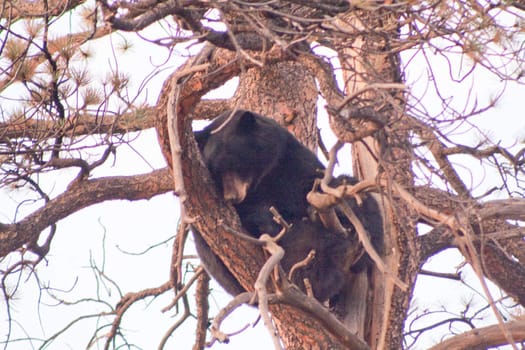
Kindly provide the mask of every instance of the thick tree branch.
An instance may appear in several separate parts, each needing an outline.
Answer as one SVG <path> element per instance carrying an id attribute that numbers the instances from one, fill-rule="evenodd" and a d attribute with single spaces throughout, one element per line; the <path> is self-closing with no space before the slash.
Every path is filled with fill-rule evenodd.
<path id="1" fill-rule="evenodd" d="M 155 127 L 157 107 L 143 107 L 141 108 L 118 116 L 106 115 L 102 116 L 87 114 L 83 114 L 70 117 L 64 123 L 60 124 L 55 121 L 49 120 L 39 120 L 28 118 L 12 119 L 6 122 L 0 122 L 0 144 L 9 142 L 16 139 L 30 139 L 34 140 L 45 139 L 49 139 L 61 135 L 69 138 L 88 135 L 99 134 L 123 134 L 131 132 L 144 130 Z M 191 119 L 211 119 L 224 111 L 233 107 L 233 101 L 229 100 L 222 99 L 218 100 L 203 100 L 198 103 L 191 115 Z"/>
<path id="2" fill-rule="evenodd" d="M 187 217 L 191 219 L 193 225 L 212 250 L 223 262 L 243 287 L 247 290 L 253 290 L 253 286 L 263 262 L 262 252 L 256 249 L 249 243 L 234 236 L 225 227 L 231 227 L 235 230 L 242 230 L 237 215 L 231 207 L 225 204 L 217 194 L 214 185 L 209 178 L 208 172 L 200 160 L 200 154 L 191 136 L 189 121 L 189 115 L 202 96 L 210 90 L 222 84 L 241 71 L 241 64 L 255 64 L 251 61 L 235 60 L 231 52 L 222 50 L 210 51 L 205 47 L 202 54 L 189 64 L 200 64 L 209 61 L 208 72 L 193 71 L 188 77 L 185 73 L 189 66 L 182 67 L 176 72 L 165 86 L 159 100 L 159 121 L 158 128 L 159 138 L 167 160 L 171 163 L 171 155 L 166 127 L 167 117 L 166 110 L 160 109 L 168 106 L 167 92 L 172 91 L 179 99 L 174 113 L 177 117 L 176 128 L 182 152 L 180 161 L 187 198 L 184 202 L 187 210 Z M 341 348 L 341 343 L 330 335 L 329 331 L 319 328 L 318 321 L 314 318 L 305 323 L 303 315 L 292 308 L 275 305 L 272 309 L 272 315 L 279 328 L 280 319 L 299 323 L 306 335 L 315 331 L 320 338 L 315 340 L 336 349 Z M 269 62 L 274 56 L 276 60 L 282 60 L 279 53 L 268 52 L 262 59 Z M 174 84 L 180 84 L 173 90 Z"/>
<path id="3" fill-rule="evenodd" d="M 107 177 L 77 182 L 64 193 L 51 200 L 45 205 L 17 223 L 9 224 L 0 224 L 0 257 L 20 248 L 26 243 L 36 241 L 43 230 L 62 219 L 88 206 L 110 200 L 132 200 L 149 199 L 156 195 L 168 192 L 173 189 L 173 183 L 168 169 L 164 168 L 147 174 L 139 175 L 115 177 Z"/>
<path id="4" fill-rule="evenodd" d="M 483 273 L 515 299 L 522 305 L 525 305 L 525 292 L 523 288 L 525 284 L 525 262 L 519 261 L 503 250 L 500 244 L 495 244 L 499 231 L 504 230 L 512 226 L 504 220 L 523 218 L 525 200 L 521 199 L 498 200 L 480 204 L 473 201 L 455 200 L 456 196 L 446 192 L 427 188 L 419 188 L 415 191 L 418 202 L 411 201 L 407 193 L 405 199 L 413 205 L 423 216 L 437 221 L 439 225 L 431 233 L 418 237 L 423 253 L 421 264 L 432 255 L 443 249 L 458 245 L 457 235 L 452 233 L 457 230 L 473 232 L 474 246 L 481 262 Z M 472 227 L 464 227 L 454 218 L 462 215 L 467 219 L 460 222 L 467 223 Z M 426 215 L 431 212 L 441 214 L 437 216 Z M 447 212 L 454 212 L 455 216 L 450 216 Z M 517 240 L 522 241 L 522 237 L 517 236 Z M 464 257 L 472 263 L 469 256 Z M 430 210 L 425 212 L 422 207 Z"/>
<path id="5" fill-rule="evenodd" d="M 29 118 L 12 119 L 6 122 L 0 122 L 0 144 L 5 143 L 9 140 L 20 139 L 30 139 L 34 140 L 49 139 L 60 135 L 64 137 L 72 137 L 96 134 L 124 134 L 130 132 L 143 130 L 154 127 L 156 109 L 152 107 L 146 107 L 146 108 L 116 116 L 106 115 L 102 116 L 87 114 L 83 114 L 67 118 L 62 124 L 52 120 L 41 120 Z"/>
<path id="6" fill-rule="evenodd" d="M 525 198 L 508 198 L 510 199 L 495 200 L 487 202 L 482 204 L 479 209 L 478 214 L 482 219 L 489 219 L 493 218 L 507 220 L 514 220 L 525 221 Z"/>
<path id="7" fill-rule="evenodd" d="M 126 31 L 137 31 L 145 28 L 155 22 L 168 16 L 176 14 L 187 6 L 190 6 L 195 2 L 191 0 L 187 1 L 168 0 L 164 2 L 147 2 L 138 2 L 134 7 L 129 9 L 130 16 L 126 16 L 119 12 L 119 8 L 116 6 L 112 6 L 105 1 L 99 1 L 103 6 L 104 16 L 112 25 L 116 29 Z"/>
<path id="8" fill-rule="evenodd" d="M 433 230 L 426 234 L 421 236 L 418 236 L 418 240 L 421 247 L 421 265 L 425 264 L 428 259 L 434 255 L 437 254 L 446 249 L 455 247 L 453 243 L 453 236 L 449 230 L 443 227 L 437 227 L 433 229 Z"/>
<path id="9" fill-rule="evenodd" d="M 230 110 L 234 108 L 234 103 L 233 99 L 203 99 L 196 105 L 194 109 L 191 113 L 191 118 L 201 120 L 210 120 L 214 118 L 226 110 Z"/>
<path id="10" fill-rule="evenodd" d="M 475 245 L 478 250 L 484 274 L 490 279 L 523 306 L 525 306 L 525 290 L 523 287 L 525 284 L 525 267 L 521 261 L 521 263 L 517 261 L 510 256 L 498 246 L 491 242 L 483 244 L 483 243 Z"/>
<path id="11" fill-rule="evenodd" d="M 198 277 L 195 295 L 195 300 L 197 308 L 197 323 L 195 333 L 195 342 L 192 349 L 195 350 L 199 350 L 204 349 L 206 342 L 206 331 L 208 327 L 209 319 L 209 300 L 208 300 L 210 292 L 209 287 L 210 276 L 206 272 L 202 272 Z"/>
<path id="12" fill-rule="evenodd" d="M 457 350 L 466 349 L 485 349 L 504 345 L 508 344 L 498 325 L 493 325 L 485 327 L 478 328 L 455 336 L 449 339 L 443 341 L 428 350 L 446 350 L 453 349 Z M 512 335 L 516 342 L 521 342 L 525 341 L 525 321 L 521 320 L 517 320 L 506 323 L 506 328 Z"/>

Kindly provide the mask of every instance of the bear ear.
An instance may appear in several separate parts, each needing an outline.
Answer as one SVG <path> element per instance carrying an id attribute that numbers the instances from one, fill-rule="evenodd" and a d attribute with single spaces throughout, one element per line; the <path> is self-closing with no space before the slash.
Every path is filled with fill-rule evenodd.
<path id="1" fill-rule="evenodd" d="M 238 128 L 243 131 L 249 131 L 253 130 L 256 126 L 257 122 L 257 116 L 253 112 L 247 111 L 238 111 Z"/>
<path id="2" fill-rule="evenodd" d="M 194 132 L 194 136 L 199 147 L 199 149 L 203 150 L 202 149 L 206 143 L 209 136 L 209 132 L 206 130 L 199 130 L 201 131 L 196 131 Z"/>

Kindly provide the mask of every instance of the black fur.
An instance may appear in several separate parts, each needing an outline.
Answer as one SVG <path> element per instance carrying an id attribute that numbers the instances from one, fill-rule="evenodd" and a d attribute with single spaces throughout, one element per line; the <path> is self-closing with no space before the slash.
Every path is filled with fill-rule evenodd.
<path id="1" fill-rule="evenodd" d="M 204 129 L 194 133 L 206 164 L 219 190 L 227 197 L 225 190 L 224 175 L 233 173 L 237 174 L 241 181 L 249 182 L 248 191 L 245 198 L 238 202 L 232 200 L 242 220 L 256 208 L 260 206 L 269 205 L 275 206 L 286 219 L 301 218 L 307 215 L 307 209 L 306 194 L 311 190 L 314 180 L 322 174 L 323 166 L 312 152 L 304 146 L 291 134 L 273 120 L 248 111 L 238 111 L 228 120 L 230 112 L 223 113 Z M 250 224 L 243 221 L 244 225 Z"/>
<path id="2" fill-rule="evenodd" d="M 287 273 L 295 263 L 304 259 L 313 248 L 316 252 L 316 257 L 308 266 L 297 271 L 292 281 L 304 290 L 303 278 L 310 280 L 315 297 L 322 302 L 334 297 L 341 289 L 350 269 L 348 262 L 350 252 L 355 252 L 356 236 L 351 234 L 346 239 L 341 233 L 329 232 L 319 221 L 310 219 L 306 195 L 312 188 L 315 179 L 321 177 L 324 168 L 315 155 L 285 129 L 272 120 L 249 111 L 240 110 L 232 114 L 226 111 L 201 131 L 194 133 L 205 162 L 218 189 L 226 199 L 233 202 L 244 228 L 251 235 L 258 238 L 261 233 L 277 234 L 281 228 L 274 220 L 268 209 L 273 205 L 292 227 L 279 243 L 285 249 L 285 256 L 280 264 Z M 219 259 L 214 255 L 201 237 L 195 237 L 198 252 L 209 273 L 232 295 L 244 291 Z M 373 243 L 380 249 L 382 240 L 382 223 L 379 209 L 375 200 L 368 196 L 361 207 L 349 201 L 354 210 L 372 236 Z M 352 267 L 352 271 L 360 271 L 370 264 L 369 260 L 365 257 Z M 355 179 L 346 176 L 333 180 L 333 186 L 344 182 L 355 183 Z M 352 231 L 351 226 L 342 215 L 340 220 Z"/>

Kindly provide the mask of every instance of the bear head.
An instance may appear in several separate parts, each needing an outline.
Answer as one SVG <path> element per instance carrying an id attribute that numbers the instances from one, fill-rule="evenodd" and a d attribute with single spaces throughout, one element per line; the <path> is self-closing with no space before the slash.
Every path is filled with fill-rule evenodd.
<path id="1" fill-rule="evenodd" d="M 206 164 L 219 190 L 221 190 L 225 200 L 238 204 L 245 199 L 249 191 L 253 191 L 264 177 L 274 169 L 282 160 L 286 147 L 288 132 L 272 120 L 261 116 L 253 112 L 242 110 L 238 110 L 233 113 L 229 111 L 222 114 L 204 129 L 195 133 L 195 137 Z"/>

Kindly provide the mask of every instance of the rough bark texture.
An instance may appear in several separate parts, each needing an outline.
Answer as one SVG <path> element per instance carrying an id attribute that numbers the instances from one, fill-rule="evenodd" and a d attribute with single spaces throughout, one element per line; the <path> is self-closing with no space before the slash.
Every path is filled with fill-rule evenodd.
<path id="1" fill-rule="evenodd" d="M 295 62 L 283 62 L 261 68 L 253 68 L 241 75 L 239 86 L 234 97 L 235 105 L 242 109 L 253 110 L 274 119 L 290 131 L 309 148 L 315 151 L 318 144 L 316 124 L 317 108 L 316 108 L 318 92 L 315 83 L 314 77 L 299 64 Z"/>
<path id="2" fill-rule="evenodd" d="M 476 329 L 466 332 L 461 335 L 450 338 L 443 341 L 429 349 L 430 350 L 468 349 L 471 350 L 480 349 L 484 349 L 506 345 L 508 343 L 499 326 L 497 324 L 485 327 Z M 515 340 L 524 339 L 525 337 L 525 322 L 522 320 L 515 320 L 506 324 L 508 332 L 512 334 Z"/>
<path id="3" fill-rule="evenodd" d="M 472 199 L 466 199 L 438 190 L 424 187 L 415 189 L 414 196 L 427 206 L 446 213 L 461 213 L 466 208 L 471 208 L 468 212 L 470 223 L 473 229 L 475 244 L 485 275 L 522 305 L 525 305 L 525 291 L 523 287 L 525 280 L 525 274 L 522 237 L 525 230 L 506 221 L 502 217 L 517 219 L 523 214 L 523 204 L 512 200 L 501 202 L 497 200 L 480 204 Z M 424 264 L 428 258 L 446 248 L 455 247 L 454 241 L 455 237 L 453 233 L 445 228 L 436 228 L 428 234 L 418 237 L 421 253 L 420 264 Z M 502 213 L 509 210 L 507 217 Z M 499 215 L 503 215 L 500 219 Z"/>
<path id="4" fill-rule="evenodd" d="M 21 118 L 7 122 L 0 122 L 0 141 L 22 138 L 30 138 L 36 140 L 40 140 L 49 139 L 61 135 L 65 137 L 76 137 L 85 135 L 102 134 L 121 134 L 153 128 L 155 119 L 155 109 L 150 107 L 116 116 L 101 116 L 97 115 L 81 114 L 70 117 L 66 123 L 59 125 L 51 120 L 38 120 L 27 118 L 25 119 Z"/>
<path id="5" fill-rule="evenodd" d="M 234 97 L 239 108 L 249 109 L 270 117 L 287 128 L 310 149 L 315 150 L 317 146 L 316 115 L 317 91 L 313 77 L 299 64 L 290 62 L 284 62 L 260 68 L 253 68 L 248 70 L 240 76 L 239 87 Z M 319 331 L 321 328 L 318 323 L 293 308 L 275 305 L 271 307 L 272 313 L 276 315 L 274 319 L 281 338 L 288 349 L 308 349 L 339 348 L 340 344 L 334 341 L 325 332 Z"/>

